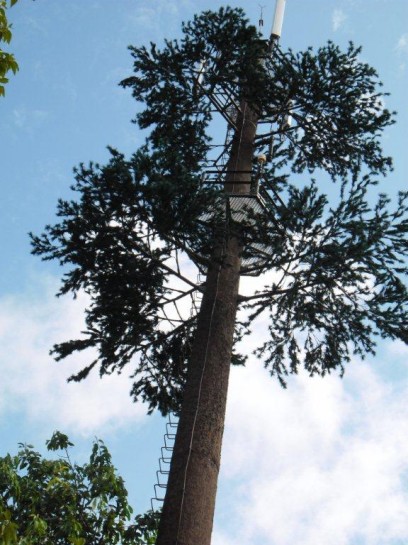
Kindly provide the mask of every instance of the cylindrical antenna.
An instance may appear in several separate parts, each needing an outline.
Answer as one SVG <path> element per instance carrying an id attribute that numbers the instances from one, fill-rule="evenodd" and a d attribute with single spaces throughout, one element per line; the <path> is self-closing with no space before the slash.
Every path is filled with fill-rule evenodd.
<path id="1" fill-rule="evenodd" d="M 284 15 L 286 0 L 276 0 L 276 3 L 273 24 L 271 34 L 271 40 L 275 40 L 279 39 L 281 35 Z"/>

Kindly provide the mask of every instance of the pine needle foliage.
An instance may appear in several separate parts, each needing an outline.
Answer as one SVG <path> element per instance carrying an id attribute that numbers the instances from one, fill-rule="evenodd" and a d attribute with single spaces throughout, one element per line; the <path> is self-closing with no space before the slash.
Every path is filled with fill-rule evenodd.
<path id="1" fill-rule="evenodd" d="M 284 51 L 275 45 L 272 53 L 240 9 L 223 8 L 216 12 L 206 11 L 184 25 L 182 39 L 166 42 L 161 50 L 155 45 L 130 48 L 134 61 L 134 74 L 121 83 L 131 90 L 140 107 L 135 119 L 138 126 L 149 131 L 144 145 L 129 159 L 113 149 L 108 165 L 81 165 L 75 172 L 76 199 L 58 202 L 59 223 L 47 227 L 41 236 L 32 236 L 33 252 L 46 260 L 56 259 L 67 268 L 59 294 L 86 292 L 90 298 L 83 337 L 54 346 L 53 352 L 58 360 L 85 348 L 97 349 L 95 361 L 71 379 L 80 381 L 97 365 L 102 376 L 133 365 L 133 397 L 148 402 L 149 412 L 157 408 L 164 414 L 179 407 L 198 313 L 175 320 L 167 318 L 164 310 L 206 288 L 185 277 L 179 265 L 178 255 L 205 271 L 215 239 L 232 227 L 218 211 L 224 194 L 200 183 L 211 153 L 213 108 L 209 95 L 218 89 L 227 87 L 239 103 L 245 101 L 270 130 L 258 135 L 254 152 L 268 154 L 270 161 L 264 173 L 263 187 L 276 200 L 269 214 L 250 217 L 241 232 L 244 244 L 243 258 L 251 252 L 251 242 L 269 248 L 269 255 L 259 272 L 264 274 L 264 289 L 240 299 L 241 314 L 236 327 L 237 344 L 257 317 L 266 313 L 270 316 L 269 337 L 256 353 L 284 386 L 286 376 L 304 366 L 311 375 L 343 369 L 352 354 L 363 355 L 374 351 L 377 336 L 408 342 L 407 317 L 408 290 L 404 281 L 407 271 L 407 193 L 400 193 L 395 202 L 383 194 L 373 197 L 376 184 L 392 170 L 392 160 L 382 153 L 380 137 L 384 129 L 394 123 L 394 113 L 384 108 L 384 96 L 376 70 L 360 60 L 360 50 L 351 43 L 345 52 L 331 42 L 315 51 L 311 48 L 302 52 Z M 245 356 L 235 353 L 232 363 L 243 363 Z M 200 221 L 212 209 L 214 222 Z M 184 282 L 184 288 L 175 290 L 172 280 Z M 288 114 L 294 119 L 291 127 L 283 123 Z M 198 86 L 200 67 L 206 66 Z"/>

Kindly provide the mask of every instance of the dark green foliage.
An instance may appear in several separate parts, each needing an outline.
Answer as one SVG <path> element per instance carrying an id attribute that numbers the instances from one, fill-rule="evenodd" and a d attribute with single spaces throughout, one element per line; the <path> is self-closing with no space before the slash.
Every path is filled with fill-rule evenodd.
<path id="1" fill-rule="evenodd" d="M 273 374 L 277 375 L 283 385 L 288 369 L 295 373 L 301 364 L 312 374 L 325 374 L 336 368 L 343 370 L 344 363 L 350 360 L 350 352 L 363 357 L 368 352 L 373 352 L 376 336 L 388 337 L 408 343 L 407 305 L 408 292 L 402 281 L 408 270 L 406 265 L 408 224 L 408 194 L 400 194 L 395 212 L 388 211 L 389 199 L 381 194 L 373 210 L 367 205 L 367 197 L 370 181 L 368 175 L 359 182 L 342 184 L 343 197 L 335 208 L 328 209 L 326 196 L 320 195 L 314 183 L 300 190 L 292 187 L 289 192 L 288 208 L 292 213 L 285 223 L 288 234 L 284 250 L 272 260 L 270 266 L 279 277 L 279 281 L 267 286 L 245 304 L 254 317 L 264 311 L 270 314 L 270 338 L 256 351 Z"/>
<path id="2" fill-rule="evenodd" d="M 89 462 L 81 466 L 71 461 L 68 449 L 73 446 L 66 435 L 56 431 L 47 443 L 48 450 L 60 452 L 58 459 L 45 459 L 30 445 L 20 444 L 20 450 L 16 456 L 7 455 L 0 459 L 0 545 L 38 545 L 48 543 L 55 545 L 92 545 L 113 544 L 153 545 L 155 541 L 159 512 L 149 512 L 144 515 L 138 515 L 131 524 L 132 509 L 127 500 L 127 493 L 122 478 L 117 475 L 109 453 L 103 442 L 98 440 L 94 442 Z"/>
<path id="3" fill-rule="evenodd" d="M 144 186 L 140 185 L 133 174 L 132 165 L 124 160 L 123 156 L 112 150 L 112 161 L 104 168 L 92 164 L 87 168 L 81 166 L 76 172 L 76 183 L 72 188 L 80 194 L 79 202 L 58 201 L 58 215 L 63 220 L 55 226 L 49 226 L 41 237 L 33 237 L 34 253 L 43 254 L 46 259 L 58 259 L 61 265 L 70 264 L 71 268 L 65 275 L 60 294 L 71 292 L 75 294 L 82 289 L 89 295 L 90 303 L 86 312 L 86 330 L 84 339 L 65 342 L 54 347 L 53 353 L 59 361 L 75 351 L 93 347 L 98 348 L 98 359 L 74 376 L 73 380 L 82 380 L 98 362 L 101 375 L 119 371 L 137 356 L 137 368 L 133 376 L 142 375 L 135 383 L 133 392 L 149 402 L 151 410 L 156 406 L 163 412 L 176 409 L 189 350 L 187 344 L 184 353 L 170 347 L 184 343 L 191 335 L 190 329 L 194 327 L 194 320 L 176 330 L 165 333 L 159 328 L 164 319 L 161 312 L 172 292 L 165 284 L 167 271 L 160 265 L 170 256 L 171 244 L 155 245 L 157 237 L 149 218 L 149 207 L 144 195 Z M 158 381 L 160 388 L 155 386 L 153 380 Z"/>
<path id="4" fill-rule="evenodd" d="M 135 117 L 141 128 L 153 127 L 149 139 L 154 148 L 160 150 L 162 145 L 173 149 L 173 153 L 180 153 L 179 159 L 181 164 L 174 165 L 174 169 L 185 165 L 189 173 L 200 172 L 200 162 L 206 158 L 208 137 L 205 131 L 211 118 L 208 98 L 197 90 L 196 82 L 198 65 L 203 59 L 212 69 L 206 73 L 206 84 L 213 88 L 221 81 L 233 85 L 238 93 L 244 81 L 251 86 L 252 93 L 255 93 L 256 80 L 265 75 L 258 62 L 263 47 L 255 28 L 249 25 L 241 9 L 222 8 L 217 12 L 206 11 L 199 16 L 195 16 L 193 21 L 183 25 L 183 39 L 179 42 L 175 40 L 165 42 L 166 47 L 159 51 L 154 43 L 149 49 L 130 47 L 134 60 L 134 70 L 136 75 L 126 79 L 121 83 L 125 87 L 131 87 L 134 98 L 144 103 L 147 107 Z M 166 161 L 170 158 L 167 154 L 161 160 Z"/>
<path id="5" fill-rule="evenodd" d="M 310 373 L 324 374 L 338 367 L 341 371 L 353 352 L 362 356 L 374 349 L 376 335 L 407 341 L 407 290 L 404 282 L 407 248 L 407 195 L 402 193 L 394 211 L 389 211 L 389 199 L 382 195 L 373 207 L 373 187 L 392 167 L 391 159 L 382 154 L 379 137 L 384 129 L 395 121 L 384 105 L 376 70 L 359 60 L 360 49 L 351 44 L 344 53 L 331 42 L 316 51 L 284 52 L 275 45 L 272 54 L 240 10 L 227 8 L 214 12 L 205 12 L 184 25 L 181 41 L 167 41 L 160 51 L 156 46 L 131 48 L 136 74 L 121 82 L 144 107 L 135 119 L 141 129 L 151 129 L 145 144 L 128 160 L 113 150 L 108 166 L 79 167 L 74 188 L 80 200 L 59 202 L 58 212 L 61 221 L 33 239 L 34 252 L 46 259 L 57 259 L 69 268 L 63 279 L 61 294 L 83 289 L 90 295 L 84 338 L 55 346 L 57 360 L 90 346 L 99 350 L 94 362 L 73 378 L 80 381 L 97 364 L 102 375 L 121 370 L 128 364 L 134 367 L 132 395 L 165 413 L 179 407 L 196 319 L 196 310 L 169 319 L 164 312 L 174 304 L 194 296 L 203 288 L 184 276 L 177 259 L 188 260 L 204 271 L 216 237 L 226 237 L 235 222 L 223 221 L 223 191 L 210 189 L 199 182 L 213 153 L 211 146 L 212 92 L 229 89 L 237 104 L 249 103 L 270 130 L 257 136 L 255 153 L 269 153 L 273 138 L 273 152 L 261 183 L 273 199 L 269 214 L 257 216 L 250 209 L 240 231 L 244 242 L 243 258 L 253 255 L 251 243 L 263 244 L 270 254 L 261 271 L 271 275 L 264 290 L 241 300 L 242 316 L 236 339 L 249 332 L 252 320 L 266 311 L 271 316 L 270 337 L 257 353 L 284 385 L 285 375 L 303 364 Z M 330 192 L 338 194 L 329 201 L 323 186 L 331 180 Z M 214 223 L 201 221 L 208 211 L 214 212 Z M 198 86 L 198 69 L 203 60 L 206 67 Z M 234 352 L 233 363 L 243 364 L 243 357 Z M 289 113 L 294 119 L 291 127 L 283 122 Z M 319 184 L 306 178 L 312 173 L 319 178 Z"/>
<path id="6" fill-rule="evenodd" d="M 138 515 L 135 518 L 135 524 L 128 528 L 127 533 L 127 538 L 130 543 L 138 545 L 155 545 L 160 517 L 160 511 L 149 511 L 144 514 Z"/>
<path id="7" fill-rule="evenodd" d="M 131 87 L 134 98 L 145 104 L 144 110 L 135 117 L 140 128 L 152 128 L 146 144 L 135 156 L 137 174 L 151 189 L 151 211 L 156 221 L 155 225 L 162 237 L 174 236 L 177 240 L 184 239 L 184 243 L 200 254 L 209 252 L 205 241 L 212 236 L 199 228 L 196 219 L 211 205 L 213 196 L 209 190 L 200 185 L 202 171 L 210 150 L 210 138 L 208 127 L 212 118 L 211 105 L 207 96 L 197 88 L 197 67 L 204 58 L 211 69 L 206 72 L 206 87 L 215 88 L 221 81 L 233 86 L 236 92 L 240 93 L 240 81 L 244 78 L 249 81 L 253 93 L 257 82 L 256 74 L 264 75 L 257 60 L 262 50 L 256 29 L 248 24 L 240 9 L 221 8 L 219 12 L 205 12 L 189 23 L 183 25 L 183 39 L 179 41 L 166 41 L 164 50 L 159 50 L 154 43 L 150 47 L 130 48 L 134 61 L 135 75 L 124 80 L 121 84 L 125 87 Z M 167 220 L 163 224 L 163 215 Z"/>
<path id="8" fill-rule="evenodd" d="M 356 48 L 351 42 L 346 52 L 342 52 L 335 44 L 329 41 L 326 46 L 319 48 L 315 53 L 312 48 L 298 54 L 291 51 L 283 52 L 277 49 L 267 62 L 270 77 L 264 80 L 268 95 L 263 105 L 265 114 L 278 121 L 281 114 L 289 109 L 294 121 L 293 126 L 285 131 L 285 143 L 279 147 L 281 157 L 290 164 L 292 171 L 298 173 L 323 169 L 334 179 L 350 176 L 357 178 L 364 169 L 373 174 L 385 174 L 392 166 L 391 158 L 383 156 L 378 137 L 384 128 L 394 123 L 393 115 L 383 105 L 383 98 L 388 94 L 380 92 L 381 83 L 375 70 L 358 59 L 362 48 Z"/>

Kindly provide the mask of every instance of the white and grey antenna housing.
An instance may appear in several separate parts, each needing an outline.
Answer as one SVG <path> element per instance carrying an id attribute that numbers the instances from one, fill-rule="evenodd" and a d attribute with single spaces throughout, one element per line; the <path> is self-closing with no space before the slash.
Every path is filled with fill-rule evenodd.
<path id="1" fill-rule="evenodd" d="M 281 35 L 282 30 L 283 22 L 286 0 L 276 0 L 275 10 L 272 28 L 271 35 L 271 40 L 275 41 L 279 39 Z"/>

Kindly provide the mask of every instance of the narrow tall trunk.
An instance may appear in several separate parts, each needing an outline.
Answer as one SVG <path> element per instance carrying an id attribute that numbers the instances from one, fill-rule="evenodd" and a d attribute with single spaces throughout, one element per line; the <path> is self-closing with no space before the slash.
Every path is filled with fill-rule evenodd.
<path id="1" fill-rule="evenodd" d="M 219 471 L 231 356 L 236 316 L 242 246 L 239 239 L 234 233 L 228 233 L 221 242 L 215 242 L 215 248 L 208 271 L 189 368 L 172 460 L 158 536 L 157 545 L 210 545 L 213 522 L 218 475 Z M 257 119 L 255 114 L 244 101 L 237 119 L 237 129 L 232 145 L 225 188 L 229 193 L 249 193 L 255 132 Z"/>

